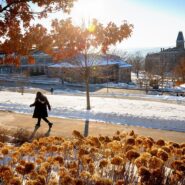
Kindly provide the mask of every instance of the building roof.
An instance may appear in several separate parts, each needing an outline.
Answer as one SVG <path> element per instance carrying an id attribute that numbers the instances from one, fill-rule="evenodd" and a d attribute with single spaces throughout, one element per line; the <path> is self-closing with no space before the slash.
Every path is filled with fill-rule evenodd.
<path id="1" fill-rule="evenodd" d="M 50 65 L 49 67 L 64 67 L 68 68 L 75 67 L 85 67 L 86 65 L 90 67 L 91 66 L 102 66 L 113 65 L 117 65 L 121 68 L 131 68 L 132 65 L 129 64 L 118 56 L 112 55 L 102 56 L 104 55 L 98 55 L 92 54 L 88 55 L 87 60 L 87 64 L 85 64 L 85 60 L 84 55 L 80 54 L 79 55 L 70 59 L 61 61 L 59 63 Z"/>

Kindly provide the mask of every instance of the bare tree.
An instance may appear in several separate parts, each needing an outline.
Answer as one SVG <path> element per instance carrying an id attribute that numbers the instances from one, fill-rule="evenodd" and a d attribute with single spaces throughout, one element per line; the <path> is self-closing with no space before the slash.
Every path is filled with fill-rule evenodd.
<path id="1" fill-rule="evenodd" d="M 144 58 L 138 50 L 136 53 L 129 56 L 128 59 L 128 64 L 129 62 L 132 66 L 132 70 L 135 74 L 136 73 L 138 79 L 139 77 L 139 72 L 144 69 Z"/>
<path id="2" fill-rule="evenodd" d="M 180 82 L 185 82 L 185 57 L 181 57 L 179 65 L 178 63 L 174 70 L 174 74 L 176 79 Z"/>
<path id="3" fill-rule="evenodd" d="M 167 71 L 167 64 L 166 57 L 165 53 L 161 53 L 160 58 L 160 60 L 157 67 L 158 75 L 160 76 L 159 81 L 162 87 L 162 92 L 164 88 L 164 83 Z"/>

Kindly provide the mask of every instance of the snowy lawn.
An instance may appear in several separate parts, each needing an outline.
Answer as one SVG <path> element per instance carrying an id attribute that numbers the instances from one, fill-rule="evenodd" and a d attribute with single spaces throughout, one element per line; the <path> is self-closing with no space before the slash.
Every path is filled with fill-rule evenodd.
<path id="1" fill-rule="evenodd" d="M 180 131 L 185 132 L 185 106 L 182 104 L 173 104 L 161 102 L 156 102 L 145 99 L 145 100 L 138 99 L 134 100 L 130 99 L 112 98 L 108 97 L 91 97 L 91 106 L 92 108 L 89 112 L 88 116 L 91 120 L 95 120 L 114 123 L 119 124 L 124 124 L 155 128 L 162 129 Z M 52 107 L 52 109 L 49 115 L 55 117 L 60 117 L 80 119 L 85 119 L 87 115 L 85 110 L 86 106 L 86 101 L 85 96 L 65 95 L 47 95 L 49 101 Z M 19 93 L 0 91 L 0 110 L 7 110 L 16 112 L 20 113 L 31 114 L 33 113 L 33 108 L 30 108 L 29 105 L 34 102 L 35 94 L 29 94 L 27 93 L 23 95 Z M 184 104 L 185 98 L 180 99 L 177 96 L 177 101 L 182 101 Z M 165 97 L 161 95 L 161 99 L 165 100 Z M 168 101 L 170 98 L 168 95 Z M 174 100 L 174 97 L 171 98 Z"/>

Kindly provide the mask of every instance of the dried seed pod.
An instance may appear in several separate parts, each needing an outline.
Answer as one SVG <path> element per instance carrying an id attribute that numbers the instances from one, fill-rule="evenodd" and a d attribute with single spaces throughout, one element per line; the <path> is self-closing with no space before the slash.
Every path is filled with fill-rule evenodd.
<path id="1" fill-rule="evenodd" d="M 165 141 L 162 139 L 160 139 L 155 143 L 160 146 L 164 146 L 165 145 Z"/>
<path id="2" fill-rule="evenodd" d="M 154 156 L 150 158 L 149 163 L 149 168 L 152 169 L 161 169 L 164 164 L 163 160 L 161 160 L 161 159 Z"/>
<path id="3" fill-rule="evenodd" d="M 137 151 L 133 150 L 129 150 L 126 154 L 126 158 L 131 161 L 134 160 L 140 156 L 140 155 Z"/>
<path id="4" fill-rule="evenodd" d="M 159 151 L 158 149 L 157 156 L 157 157 L 161 158 L 163 161 L 167 161 L 168 159 L 168 153 L 161 149 Z"/>
<path id="5" fill-rule="evenodd" d="M 123 158 L 119 156 L 116 156 L 111 159 L 111 164 L 116 165 L 121 165 L 123 162 Z"/>

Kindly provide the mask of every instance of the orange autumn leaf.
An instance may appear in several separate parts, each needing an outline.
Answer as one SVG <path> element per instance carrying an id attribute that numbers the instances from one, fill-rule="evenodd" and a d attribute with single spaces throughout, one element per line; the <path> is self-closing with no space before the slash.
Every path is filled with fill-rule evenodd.
<path id="1" fill-rule="evenodd" d="M 7 57 L 4 59 L 4 63 L 7 64 L 12 65 L 14 62 L 14 58 L 12 57 Z"/>
<path id="2" fill-rule="evenodd" d="M 35 60 L 34 57 L 30 56 L 28 56 L 28 64 L 35 64 Z"/>
<path id="3" fill-rule="evenodd" d="M 20 65 L 20 57 L 15 57 L 14 60 L 14 65 L 17 67 L 21 66 Z"/>
<path id="4" fill-rule="evenodd" d="M 4 63 L 2 58 L 0 58 L 0 65 L 2 65 Z"/>

